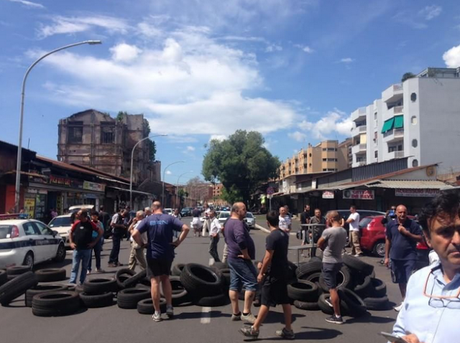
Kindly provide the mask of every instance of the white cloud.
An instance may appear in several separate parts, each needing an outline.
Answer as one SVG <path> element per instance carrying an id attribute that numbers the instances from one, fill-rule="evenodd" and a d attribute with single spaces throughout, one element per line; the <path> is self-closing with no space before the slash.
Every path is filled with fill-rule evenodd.
<path id="1" fill-rule="evenodd" d="M 433 19 L 441 14 L 442 10 L 442 6 L 432 5 L 431 6 L 427 6 L 421 10 L 419 12 L 419 16 L 423 17 L 424 19 L 428 21 Z"/>
<path id="2" fill-rule="evenodd" d="M 427 6 L 416 12 L 408 10 L 404 10 L 399 12 L 393 16 L 393 20 L 394 20 L 402 24 L 407 25 L 415 29 L 425 29 L 428 27 L 427 22 L 432 20 L 440 15 L 442 11 L 442 6 L 432 5 L 431 6 Z"/>
<path id="3" fill-rule="evenodd" d="M 10 2 L 14 2 L 19 3 L 25 6 L 25 7 L 34 8 L 45 9 L 45 6 L 41 5 L 43 4 L 28 1 L 22 0 L 9 0 Z"/>
<path id="4" fill-rule="evenodd" d="M 300 49 L 306 53 L 310 54 L 314 52 L 314 50 L 308 46 L 304 45 L 296 44 L 294 46 Z"/>
<path id="5" fill-rule="evenodd" d="M 166 172 L 167 175 L 172 175 L 172 172 L 168 170 Z"/>
<path id="6" fill-rule="evenodd" d="M 460 45 L 453 47 L 447 51 L 443 54 L 443 59 L 447 67 L 452 68 L 456 68 L 460 66 Z"/>
<path id="7" fill-rule="evenodd" d="M 353 63 L 355 60 L 351 58 L 347 57 L 349 58 L 343 58 L 338 62 L 349 64 L 349 63 Z"/>
<path id="8" fill-rule="evenodd" d="M 281 46 L 275 44 L 271 44 L 267 46 L 265 50 L 266 52 L 270 52 L 281 51 L 283 50 Z"/>
<path id="9" fill-rule="evenodd" d="M 291 138 L 299 142 L 305 142 L 307 135 L 304 133 L 297 131 L 296 132 L 290 133 L 287 135 Z"/>
<path id="10" fill-rule="evenodd" d="M 126 43 L 121 43 L 109 49 L 112 53 L 112 58 L 116 61 L 127 62 L 137 58 L 137 57 L 142 51 L 142 50 L 133 45 L 125 44 Z"/>
<path id="11" fill-rule="evenodd" d="M 211 134 L 210 139 L 209 141 L 214 140 L 220 141 L 220 142 L 228 138 L 227 137 L 226 135 L 212 135 Z"/>
<path id="12" fill-rule="evenodd" d="M 334 111 L 329 111 L 325 116 L 316 122 L 310 122 L 304 119 L 298 126 L 303 130 L 311 133 L 312 136 L 317 139 L 322 140 L 329 138 L 334 134 L 338 134 L 349 137 L 350 133 L 353 123 L 349 115 L 348 118 L 345 113 L 337 109 L 332 110 Z"/>
<path id="13" fill-rule="evenodd" d="M 186 149 L 187 151 L 192 152 L 196 150 L 195 147 L 191 146 L 187 146 Z"/>

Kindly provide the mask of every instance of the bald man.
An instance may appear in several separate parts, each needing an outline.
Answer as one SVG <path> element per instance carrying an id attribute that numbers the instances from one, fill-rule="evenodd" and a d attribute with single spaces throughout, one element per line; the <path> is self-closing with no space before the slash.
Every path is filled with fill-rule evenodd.
<path id="1" fill-rule="evenodd" d="M 384 262 L 387 267 L 391 264 L 392 281 L 398 284 L 401 294 L 403 302 L 406 295 L 406 288 L 408 280 L 415 268 L 415 263 L 417 258 L 416 243 L 422 240 L 422 228 L 415 222 L 407 217 L 407 209 L 403 204 L 396 207 L 396 215 L 397 219 L 388 223 L 386 230 L 385 251 L 385 258 Z M 394 307 L 395 311 L 400 311 L 402 304 Z"/>

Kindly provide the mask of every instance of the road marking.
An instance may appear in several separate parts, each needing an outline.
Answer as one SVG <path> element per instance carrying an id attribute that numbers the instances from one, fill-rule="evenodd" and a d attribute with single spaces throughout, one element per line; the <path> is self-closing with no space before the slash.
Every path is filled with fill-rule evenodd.
<path id="1" fill-rule="evenodd" d="M 202 313 L 201 324 L 209 324 L 211 321 L 211 316 L 210 311 L 211 313 L 211 307 L 203 307 L 202 309 Z"/>

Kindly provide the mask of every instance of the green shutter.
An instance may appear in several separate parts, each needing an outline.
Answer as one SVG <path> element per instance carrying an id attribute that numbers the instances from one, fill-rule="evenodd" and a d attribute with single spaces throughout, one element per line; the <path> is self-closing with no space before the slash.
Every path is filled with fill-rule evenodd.
<path id="1" fill-rule="evenodd" d="M 395 121 L 394 128 L 396 129 L 405 127 L 404 126 L 404 120 L 402 115 L 398 116 L 396 116 L 394 117 Z"/>
<path id="2" fill-rule="evenodd" d="M 381 133 L 385 133 L 393 129 L 394 124 L 395 120 L 395 118 L 394 117 L 385 121 L 382 129 Z"/>

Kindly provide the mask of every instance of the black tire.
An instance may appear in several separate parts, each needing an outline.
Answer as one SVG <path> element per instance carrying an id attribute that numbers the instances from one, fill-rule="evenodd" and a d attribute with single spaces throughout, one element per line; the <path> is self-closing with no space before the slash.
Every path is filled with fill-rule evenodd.
<path id="1" fill-rule="evenodd" d="M 60 291 L 55 292 L 48 292 L 35 295 L 32 302 L 32 313 L 37 316 L 63 316 L 72 314 L 77 312 L 80 308 L 80 300 L 78 292 Z"/>
<path id="2" fill-rule="evenodd" d="M 114 305 L 114 296 L 112 292 L 107 292 L 99 294 L 88 294 L 84 292 L 80 293 L 79 294 L 80 298 L 85 306 L 88 308 L 97 308 L 106 307 Z"/>
<path id="3" fill-rule="evenodd" d="M 171 272 L 173 276 L 180 276 L 184 267 L 185 267 L 185 264 L 177 264 L 172 267 L 172 271 Z"/>
<path id="4" fill-rule="evenodd" d="M 74 288 L 74 291 L 79 294 L 83 292 L 84 292 L 83 286 L 80 284 L 79 284 L 75 286 L 69 286 L 69 290 L 72 290 L 70 289 Z"/>
<path id="5" fill-rule="evenodd" d="M 33 272 L 29 271 L 25 273 L 17 276 L 0 287 L 0 303 L 4 306 L 8 305 L 11 301 L 25 293 L 29 289 L 36 286 L 38 283 L 35 276 Z"/>
<path id="6" fill-rule="evenodd" d="M 146 270 L 143 270 L 129 278 L 123 282 L 123 287 L 126 288 L 134 287 L 137 284 L 142 280 L 146 278 Z"/>
<path id="7" fill-rule="evenodd" d="M 321 272 L 322 268 L 322 262 L 316 261 L 312 261 L 314 262 L 309 262 L 301 264 L 300 264 L 296 270 L 296 274 L 298 279 L 302 279 L 304 280 L 310 275 L 317 272 Z"/>
<path id="8" fill-rule="evenodd" d="M 385 256 L 385 241 L 379 241 L 375 243 L 372 249 L 372 254 L 375 256 L 384 258 Z"/>
<path id="9" fill-rule="evenodd" d="M 330 304 L 330 295 L 328 294 L 321 294 L 319 298 L 318 299 L 318 306 L 321 311 L 326 314 L 332 315 L 334 312 L 333 308 Z"/>
<path id="10" fill-rule="evenodd" d="M 221 272 L 222 281 L 223 281 L 225 289 L 229 289 L 228 288 L 230 284 L 230 269 L 222 269 Z"/>
<path id="11" fill-rule="evenodd" d="M 366 306 L 362 299 L 355 293 L 347 288 L 338 289 L 339 296 L 341 300 L 341 306 L 346 314 L 352 317 L 361 317 L 367 313 Z"/>
<path id="12" fill-rule="evenodd" d="M 317 256 L 313 256 L 315 257 L 311 257 L 309 261 L 310 262 L 322 262 L 322 258 Z"/>
<path id="13" fill-rule="evenodd" d="M 61 262 L 65 260 L 66 256 L 66 249 L 64 243 L 60 243 L 62 244 L 59 244 L 57 252 L 55 257 L 53 260 L 56 262 Z"/>
<path id="14" fill-rule="evenodd" d="M 286 279 L 288 284 L 291 284 L 297 282 L 297 278 L 296 271 L 298 267 L 292 262 L 288 261 L 288 265 L 286 275 Z"/>
<path id="15" fill-rule="evenodd" d="M 228 267 L 227 263 L 221 262 L 214 262 L 210 267 L 220 270 L 224 269 L 228 269 Z"/>
<path id="16" fill-rule="evenodd" d="M 117 286 L 117 282 L 115 279 L 111 278 L 97 278 L 93 279 L 88 279 L 82 284 L 84 293 L 93 295 L 98 294 L 102 294 L 108 292 L 116 292 L 118 288 Z"/>
<path id="17" fill-rule="evenodd" d="M 154 312 L 153 302 L 151 298 L 147 298 L 149 299 L 144 299 L 139 301 L 137 305 L 137 311 L 141 314 L 148 314 L 152 315 Z M 160 298 L 160 310 L 163 314 L 166 310 L 166 301 L 164 298 Z"/>
<path id="18" fill-rule="evenodd" d="M 368 310 L 387 310 L 391 307 L 387 295 L 383 297 L 378 298 L 368 297 L 363 299 L 363 301 L 365 305 Z"/>
<path id="19" fill-rule="evenodd" d="M 135 271 L 131 270 L 128 268 L 122 268 L 117 271 L 115 275 L 115 279 L 119 289 L 121 290 L 125 288 L 123 284 L 129 278 L 135 275 Z"/>
<path id="20" fill-rule="evenodd" d="M 61 281 L 66 279 L 66 270 L 62 268 L 49 268 L 45 269 L 42 269 L 35 271 L 35 274 L 38 282 L 50 282 Z"/>
<path id="21" fill-rule="evenodd" d="M 31 268 L 27 266 L 13 266 L 15 267 L 10 267 L 6 269 L 7 276 L 8 275 L 19 275 L 29 272 L 27 271 L 31 271 Z"/>
<path id="22" fill-rule="evenodd" d="M 387 288 L 385 282 L 382 281 L 382 280 L 375 278 L 371 278 L 371 281 L 373 288 L 370 295 L 372 296 L 370 297 L 380 298 L 386 296 L 387 292 Z"/>
<path id="23" fill-rule="evenodd" d="M 346 266 L 342 266 L 340 270 L 337 275 L 337 287 L 335 287 L 339 289 L 342 288 L 353 288 L 353 285 L 351 281 L 351 276 L 350 271 Z M 329 289 L 325 282 L 322 274 L 321 273 L 319 280 L 319 284 L 321 288 L 324 292 L 329 292 Z"/>
<path id="24" fill-rule="evenodd" d="M 317 301 L 319 296 L 318 287 L 315 283 L 307 281 L 297 282 L 287 286 L 287 292 L 290 299 L 295 300 L 306 302 L 313 302 Z"/>
<path id="25" fill-rule="evenodd" d="M 179 306 L 183 304 L 191 302 L 191 298 L 189 294 L 182 284 L 179 276 L 172 276 L 169 278 L 170 280 L 172 291 L 172 305 L 175 306 Z M 161 290 L 161 294 L 164 298 L 164 294 L 162 288 Z"/>
<path id="26" fill-rule="evenodd" d="M 7 274 L 6 270 L 0 270 L 0 286 L 1 286 L 8 281 Z"/>
<path id="27" fill-rule="evenodd" d="M 222 293 L 224 294 L 222 294 L 217 295 L 204 297 L 197 299 L 193 302 L 196 305 L 204 307 L 212 307 L 225 306 L 229 304 L 230 304 L 230 300 L 227 294 Z"/>
<path id="28" fill-rule="evenodd" d="M 118 292 L 117 299 L 117 303 L 120 308 L 127 309 L 136 309 L 139 301 L 150 298 L 151 296 L 150 290 L 146 289 L 134 288 L 125 289 Z"/>
<path id="29" fill-rule="evenodd" d="M 363 278 L 365 279 L 360 280 L 359 284 L 355 286 L 353 291 L 358 295 L 363 298 L 367 297 L 372 293 L 373 289 L 373 288 L 370 275 Z"/>
<path id="30" fill-rule="evenodd" d="M 354 272 L 358 272 L 363 274 L 363 276 L 367 276 L 371 274 L 374 270 L 374 266 L 367 263 L 360 259 L 360 258 L 349 255 L 343 255 L 343 262 L 354 274 Z"/>
<path id="31" fill-rule="evenodd" d="M 193 263 L 185 265 L 180 277 L 181 282 L 184 287 L 190 294 L 194 298 L 200 298 L 204 296 L 208 297 L 215 295 L 220 295 L 223 290 L 223 283 L 221 278 L 215 271 L 208 267 L 198 264 Z"/>
<path id="32" fill-rule="evenodd" d="M 44 293 L 49 292 L 60 291 L 64 291 L 68 290 L 67 286 L 63 285 L 55 285 L 48 284 L 44 285 L 38 285 L 32 288 L 27 290 L 25 294 L 25 306 L 28 307 L 32 307 L 32 302 L 35 295 Z"/>
<path id="33" fill-rule="evenodd" d="M 318 304 L 318 301 L 312 302 L 305 302 L 297 300 L 295 300 L 294 303 L 293 303 L 296 308 L 305 310 L 314 311 L 320 310 L 320 308 Z"/>

